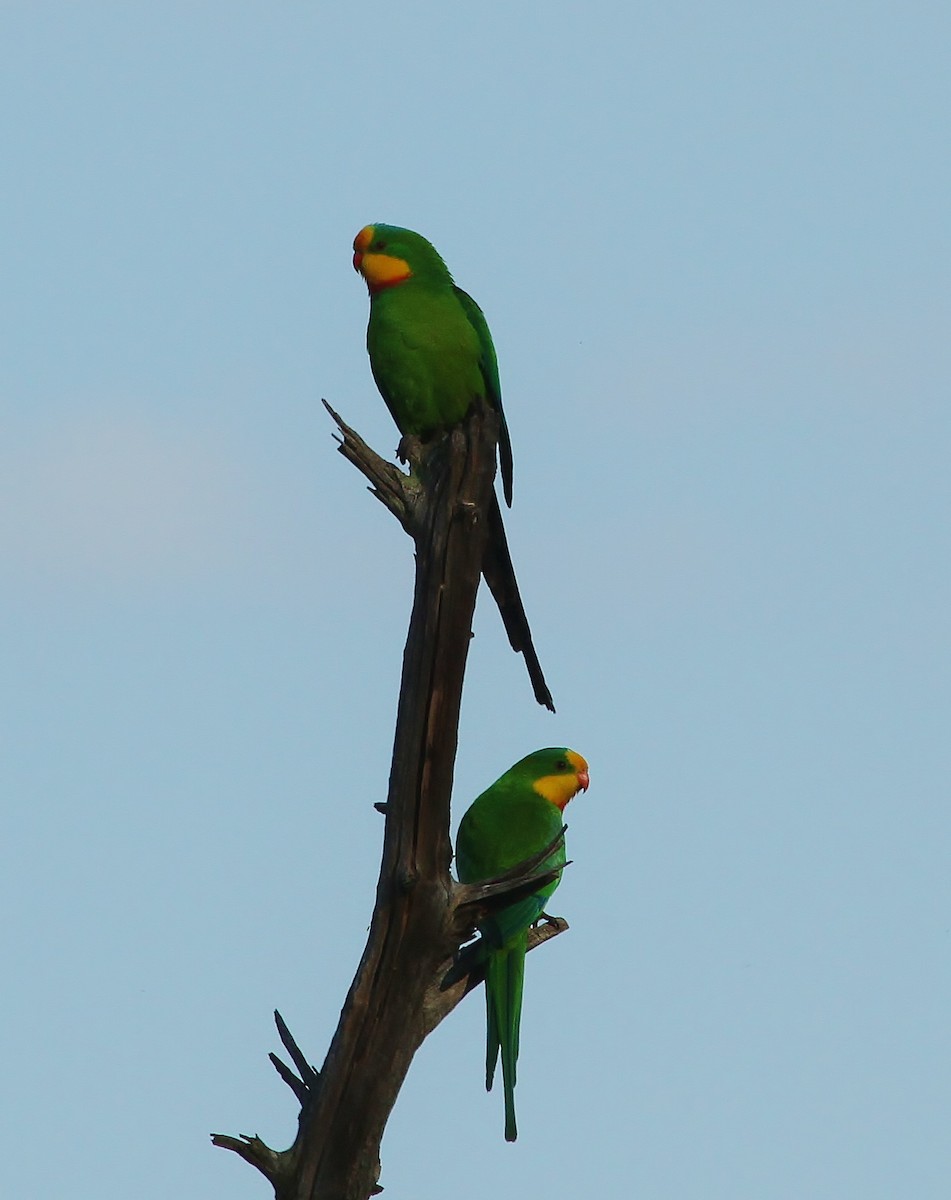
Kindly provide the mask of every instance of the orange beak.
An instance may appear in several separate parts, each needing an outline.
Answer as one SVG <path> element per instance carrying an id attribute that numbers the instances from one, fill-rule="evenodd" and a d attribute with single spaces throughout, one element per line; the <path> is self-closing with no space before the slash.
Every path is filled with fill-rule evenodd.
<path id="1" fill-rule="evenodd" d="M 589 769 L 587 761 L 581 755 L 574 751 L 569 750 L 567 754 L 568 760 L 575 769 L 579 790 L 586 791 L 589 786 Z"/>

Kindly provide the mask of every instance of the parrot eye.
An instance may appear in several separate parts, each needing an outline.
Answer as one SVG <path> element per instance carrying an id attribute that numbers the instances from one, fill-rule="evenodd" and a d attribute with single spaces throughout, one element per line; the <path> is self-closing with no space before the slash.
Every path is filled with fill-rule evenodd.
<path id="1" fill-rule="evenodd" d="M 556 765 L 556 769 L 559 771 L 568 771 L 568 762 L 564 759 L 559 759 Z"/>

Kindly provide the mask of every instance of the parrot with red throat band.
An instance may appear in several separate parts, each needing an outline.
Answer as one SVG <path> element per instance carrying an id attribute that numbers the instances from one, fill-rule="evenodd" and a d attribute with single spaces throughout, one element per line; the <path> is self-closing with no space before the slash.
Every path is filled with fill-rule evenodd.
<path id="1" fill-rule="evenodd" d="M 474 801 L 461 820 L 456 841 L 456 866 L 460 882 L 473 883 L 491 880 L 545 850 L 562 832 L 564 807 L 580 791 L 589 788 L 589 768 L 583 756 L 567 748 L 545 748 L 522 758 Z M 498 1058 L 501 1051 L 506 1141 L 517 1140 L 514 1098 L 528 929 L 542 916 L 545 902 L 560 883 L 560 873 L 553 881 L 486 918 L 479 926 L 486 970 L 485 988 L 487 1017 L 486 1088 L 491 1090 Z M 539 872 L 566 864 L 564 841 L 535 869 Z"/>
<path id="2" fill-rule="evenodd" d="M 499 414 L 499 463 L 506 503 L 511 506 L 513 465 L 509 434 L 502 408 L 497 358 L 485 317 L 476 302 L 453 282 L 452 276 L 435 248 L 419 234 L 396 226 L 378 224 L 365 226 L 354 239 L 353 265 L 367 283 L 370 299 L 367 346 L 373 378 L 400 432 L 424 440 L 455 425 L 465 417 L 476 398 L 485 399 Z M 554 704 L 538 659 L 516 579 L 498 501 L 494 492 L 488 510 L 488 532 L 482 571 L 498 607 L 512 648 L 523 654 L 537 701 L 554 712 Z"/>

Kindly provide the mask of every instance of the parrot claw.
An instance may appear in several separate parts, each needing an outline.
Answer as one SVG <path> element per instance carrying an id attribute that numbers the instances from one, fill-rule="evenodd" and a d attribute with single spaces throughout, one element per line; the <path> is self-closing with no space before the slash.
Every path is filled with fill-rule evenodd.
<path id="1" fill-rule="evenodd" d="M 415 435 L 407 434 L 401 438 L 397 448 L 397 458 L 402 463 L 408 463 L 411 468 L 416 468 L 423 456 L 423 444 L 422 439 Z"/>

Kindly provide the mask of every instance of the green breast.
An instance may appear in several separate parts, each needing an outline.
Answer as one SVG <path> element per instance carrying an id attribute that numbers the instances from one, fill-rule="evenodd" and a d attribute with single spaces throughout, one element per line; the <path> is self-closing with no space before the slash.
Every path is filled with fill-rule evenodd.
<path id="1" fill-rule="evenodd" d="M 462 819 L 457 840 L 457 869 L 461 882 L 475 882 L 500 874 L 542 850 L 556 838 L 563 825 L 562 814 L 555 806 L 533 791 L 526 789 L 518 794 L 490 790 L 475 801 Z M 567 859 L 563 843 L 549 858 L 545 865 L 561 865 Z"/>
<path id="2" fill-rule="evenodd" d="M 464 417 L 474 399 L 487 393 L 480 362 L 480 339 L 451 288 L 429 288 L 411 279 L 372 297 L 367 337 L 367 344 L 373 377 L 400 431 L 404 434 L 426 436 L 457 423 Z"/>
<path id="3" fill-rule="evenodd" d="M 477 799 L 462 818 L 457 839 L 456 866 L 460 882 L 476 882 L 493 878 L 538 853 L 553 841 L 562 830 L 562 814 L 555 806 L 529 789 L 502 788 L 498 784 Z M 560 875 L 530 896 L 514 902 L 480 924 L 483 935 L 494 948 L 505 947 L 524 937 L 524 932 L 539 915 L 560 881 Z M 563 842 L 537 870 L 550 866 L 563 866 L 567 858 Z"/>

